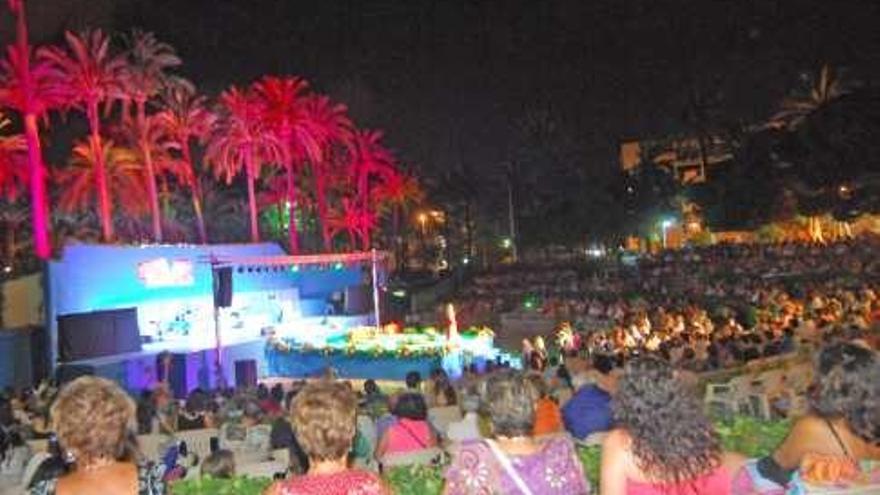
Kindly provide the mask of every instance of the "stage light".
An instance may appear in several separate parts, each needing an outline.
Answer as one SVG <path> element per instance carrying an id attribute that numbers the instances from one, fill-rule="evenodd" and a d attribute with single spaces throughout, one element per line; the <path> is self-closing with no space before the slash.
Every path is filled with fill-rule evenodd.
<path id="1" fill-rule="evenodd" d="M 300 270 L 300 266 L 298 265 L 293 265 L 290 267 L 290 271 L 293 272 L 299 272 Z"/>
<path id="2" fill-rule="evenodd" d="M 333 265 L 335 270 L 342 270 L 344 267 L 343 263 L 339 262 L 338 262 Z"/>

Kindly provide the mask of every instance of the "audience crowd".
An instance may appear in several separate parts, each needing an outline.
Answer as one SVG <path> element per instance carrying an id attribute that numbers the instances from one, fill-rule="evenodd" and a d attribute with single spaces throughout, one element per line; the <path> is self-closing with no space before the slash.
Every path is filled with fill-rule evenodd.
<path id="1" fill-rule="evenodd" d="M 450 494 L 789 494 L 815 484 L 841 486 L 880 482 L 880 364 L 876 343 L 880 306 L 873 277 L 879 274 L 876 240 L 827 246 L 730 246 L 661 253 L 616 270 L 514 269 L 480 277 L 469 291 L 469 310 L 510 311 L 509 301 L 539 296 L 543 312 L 574 321 L 573 329 L 524 345 L 523 370 L 513 370 L 507 362 L 469 367 L 455 380 L 439 369 L 426 378 L 413 371 L 399 387 L 368 380 L 357 384 L 328 377 L 238 389 L 194 390 L 180 400 L 163 384 L 132 398 L 115 383 L 98 377 L 81 377 L 58 388 L 47 382 L 32 390 L 6 390 L 0 399 L 0 494 L 18 493 L 22 486 L 34 494 L 162 494 L 179 479 L 196 476 L 235 477 L 243 466 L 272 460 L 276 452 L 284 449 L 286 462 L 267 494 L 391 494 L 382 473 L 406 462 L 432 463 L 444 470 L 444 492 Z M 814 360 L 807 414 L 794 420 L 787 438 L 770 454 L 757 460 L 724 450 L 693 376 L 795 351 Z M 601 445 L 600 486 L 590 485 L 576 450 L 577 443 Z M 201 459 L 181 440 L 181 432 L 215 430 L 210 454 Z M 165 439 L 157 459 L 145 456 L 138 442 L 146 435 Z M 46 439 L 46 452 L 31 451 L 34 439 Z"/>

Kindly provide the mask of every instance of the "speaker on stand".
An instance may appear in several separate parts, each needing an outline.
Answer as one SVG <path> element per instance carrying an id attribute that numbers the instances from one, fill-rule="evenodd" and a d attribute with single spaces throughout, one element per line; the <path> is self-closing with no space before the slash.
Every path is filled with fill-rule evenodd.
<path id="1" fill-rule="evenodd" d="M 233 291 L 233 276 L 232 267 L 228 266 L 215 266 L 212 266 L 213 297 L 214 305 L 214 323 L 216 348 L 215 351 L 215 367 L 216 381 L 215 386 L 221 388 L 225 388 L 227 384 L 222 368 L 221 349 L 220 308 L 230 307 L 232 303 Z"/>

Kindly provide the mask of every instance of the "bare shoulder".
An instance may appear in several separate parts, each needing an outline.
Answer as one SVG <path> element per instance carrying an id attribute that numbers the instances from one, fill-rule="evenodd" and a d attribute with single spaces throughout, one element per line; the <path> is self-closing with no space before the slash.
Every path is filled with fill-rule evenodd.
<path id="1" fill-rule="evenodd" d="M 602 447 L 603 451 L 607 449 L 614 450 L 624 450 L 629 449 L 632 440 L 631 437 L 627 431 L 621 428 L 617 428 L 608 432 L 602 442 Z"/>
<path id="2" fill-rule="evenodd" d="M 283 495 L 283 481 L 276 481 L 269 486 L 262 495 Z"/>
<path id="3" fill-rule="evenodd" d="M 741 469 L 748 459 L 747 457 L 739 453 L 733 452 L 724 452 L 721 457 L 721 464 L 730 474 L 734 474 Z"/>
<path id="4" fill-rule="evenodd" d="M 792 426 L 791 432 L 795 432 L 798 434 L 805 434 L 820 431 L 825 431 L 828 427 L 825 420 L 815 415 L 806 415 L 796 420 Z"/>

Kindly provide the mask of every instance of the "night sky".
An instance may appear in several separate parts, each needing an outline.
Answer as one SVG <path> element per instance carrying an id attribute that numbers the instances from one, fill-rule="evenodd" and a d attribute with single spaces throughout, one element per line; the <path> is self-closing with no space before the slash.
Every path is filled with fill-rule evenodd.
<path id="1" fill-rule="evenodd" d="M 114 0 L 29 0 L 35 40 L 58 41 L 62 28 L 97 24 L 120 32 L 139 25 L 175 45 L 185 62 L 183 72 L 211 94 L 232 83 L 243 83 L 265 73 L 292 73 L 308 78 L 316 89 L 346 103 L 360 126 L 382 128 L 399 157 L 429 177 L 437 170 L 461 170 L 467 174 L 500 169 L 520 143 L 524 119 L 545 114 L 582 152 L 578 166 L 610 172 L 616 165 L 618 141 L 687 131 L 687 106 L 695 94 L 711 102 L 720 122 L 750 122 L 767 118 L 787 91 L 824 62 L 847 69 L 846 77 L 870 83 L 877 80 L 880 66 L 880 3 L 876 0 L 444 0 Z M 0 25 L 6 41 L 10 34 L 8 14 Z"/>

